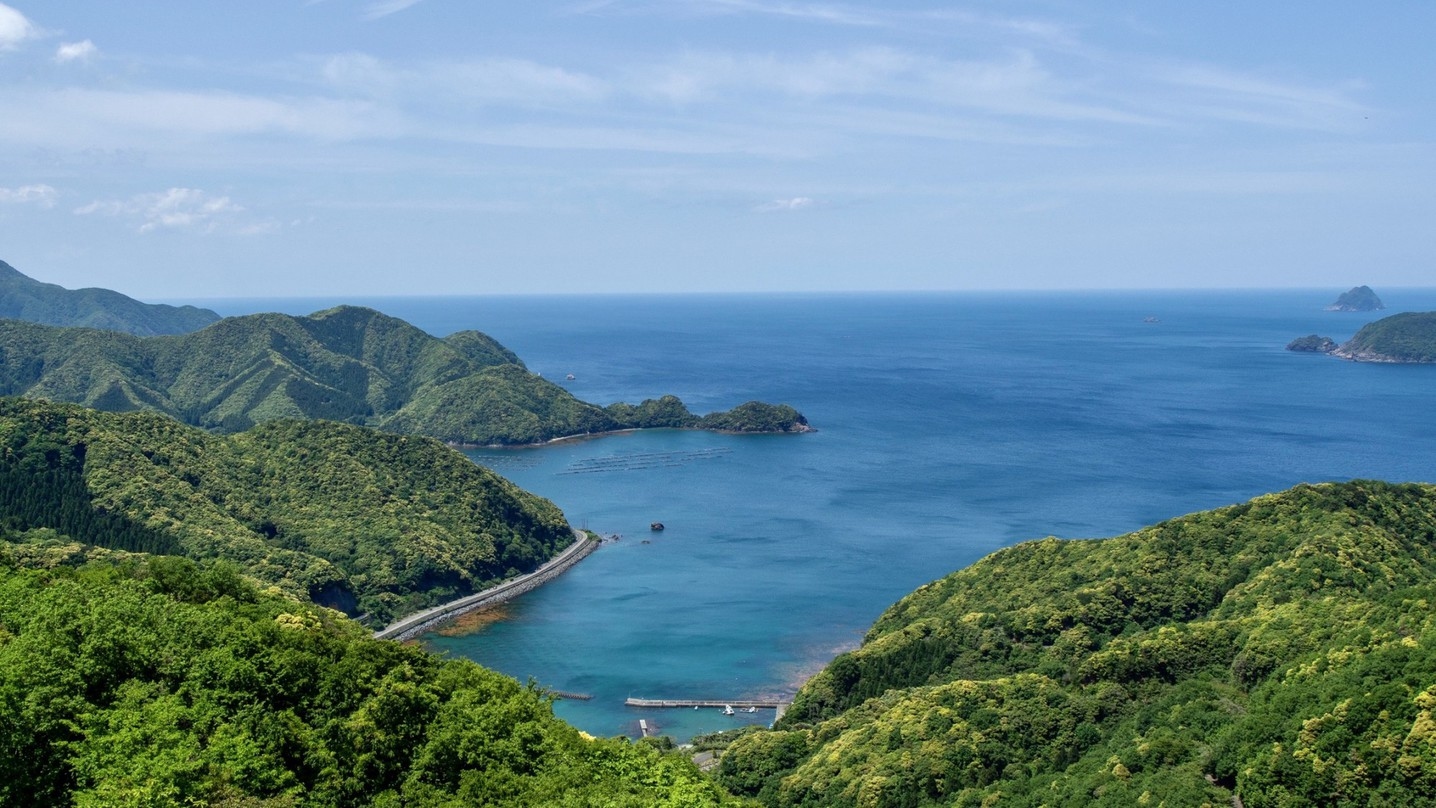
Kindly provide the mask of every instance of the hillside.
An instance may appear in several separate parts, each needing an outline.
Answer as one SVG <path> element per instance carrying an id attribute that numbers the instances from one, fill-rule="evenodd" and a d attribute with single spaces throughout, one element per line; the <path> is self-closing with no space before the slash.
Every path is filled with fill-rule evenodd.
<path id="1" fill-rule="evenodd" d="M 683 757 L 623 739 L 593 739 L 556 719 L 544 693 L 466 661 L 450 660 L 395 643 L 367 639 L 365 630 L 337 615 L 254 587 L 229 566 L 162 557 L 93 562 L 77 568 L 26 569 L 0 544 L 0 805 L 159 806 L 202 805 L 225 806 L 588 806 L 697 808 L 735 803 Z"/>
<path id="2" fill-rule="evenodd" d="M 1436 793 L 1436 518 L 1436 487 L 1365 482 L 1303 486 L 1238 505 L 1183 517 L 1116 538 L 1092 541 L 1039 540 L 1006 549 L 916 591 L 886 611 L 854 652 L 843 654 L 804 687 L 776 730 L 751 733 L 732 743 L 720 767 L 721 783 L 774 806 L 1069 805 L 1230 805 L 1261 806 L 1430 804 Z"/>
<path id="3" fill-rule="evenodd" d="M 1393 315 L 1365 325 L 1349 340 L 1334 351 L 1333 355 L 1358 361 L 1402 363 L 1425 363 L 1436 362 L 1436 312 L 1415 313 L 1407 312 Z"/>
<path id="4" fill-rule="evenodd" d="M 179 334 L 194 331 L 221 319 L 215 312 L 191 306 L 174 306 L 162 304 L 147 304 L 108 289 L 92 288 L 69 290 L 57 285 L 37 281 L 23 274 L 5 262 L 0 261 L 0 317 L 56 326 L 72 326 L 117 331 L 139 335 Z"/>
<path id="5" fill-rule="evenodd" d="M 327 421 L 275 420 L 239 434 L 215 435 L 152 412 L 113 414 L 36 400 L 0 398 L 0 530 L 20 543 L 14 551 L 43 558 L 60 537 L 115 551 L 171 554 L 233 562 L 248 575 L 290 593 L 354 614 L 370 613 L 380 625 L 392 617 L 470 593 L 536 567 L 575 539 L 563 516 L 550 502 L 528 494 L 433 439 L 393 435 Z"/>
<path id="6" fill-rule="evenodd" d="M 0 394 L 72 402 L 109 411 L 156 410 L 198 427 L 235 431 L 278 418 L 329 419 L 464 444 L 531 444 L 568 436 L 655 426 L 768 431 L 803 431 L 807 423 L 794 409 L 752 402 L 732 411 L 698 418 L 675 397 L 605 409 L 579 400 L 560 387 L 528 371 L 518 357 L 486 335 L 470 330 L 438 339 L 405 322 L 370 309 L 345 306 L 302 317 L 271 313 L 227 318 L 191 334 L 143 338 L 87 329 L 52 327 L 0 320 Z"/>

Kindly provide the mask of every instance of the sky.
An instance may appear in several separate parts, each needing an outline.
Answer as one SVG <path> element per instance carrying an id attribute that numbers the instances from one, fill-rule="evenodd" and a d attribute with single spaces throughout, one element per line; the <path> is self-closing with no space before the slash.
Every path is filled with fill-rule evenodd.
<path id="1" fill-rule="evenodd" d="M 112 288 L 143 299 L 537 293 L 1313 287 L 1433 286 L 1436 237 L 1436 2 L 1302 3 L 995 0 L 950 3 L 775 0 L 575 0 L 479 3 L 468 0 L 251 0 L 235 3 L 0 0 L 0 259 L 43 282 Z"/>

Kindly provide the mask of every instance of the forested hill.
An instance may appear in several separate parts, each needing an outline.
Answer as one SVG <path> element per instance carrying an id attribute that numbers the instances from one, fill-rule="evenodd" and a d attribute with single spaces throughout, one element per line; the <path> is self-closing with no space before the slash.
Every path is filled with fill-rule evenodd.
<path id="1" fill-rule="evenodd" d="M 1366 324 L 1348 341 L 1332 351 L 1335 356 L 1361 361 L 1412 363 L 1436 363 L 1436 312 L 1406 312 L 1397 314 Z"/>
<path id="2" fill-rule="evenodd" d="M 686 427 L 741 431 L 802 431 L 807 423 L 793 408 L 752 402 L 728 412 L 698 418 L 672 396 L 636 405 L 616 404 L 605 409 L 579 400 L 560 387 L 528 371 L 518 357 L 484 334 L 467 330 L 440 340 L 405 322 L 370 309 L 345 306 L 302 317 L 271 313 L 227 318 L 192 334 L 142 338 L 89 329 L 57 328 L 0 319 L 0 393 L 72 402 L 108 411 L 152 409 L 204 428 L 235 431 L 278 418 L 324 418 L 469 444 L 530 444 L 561 437 L 643 427 Z"/>
<path id="3" fill-rule="evenodd" d="M 324 421 L 276 420 L 235 435 L 215 435 L 153 412 L 105 413 L 73 405 L 0 397 L 0 528 L 22 558 L 66 558 L 85 552 L 156 553 L 232 561 L 244 573 L 296 595 L 355 614 L 370 612 L 376 622 L 470 593 L 536 567 L 575 539 L 563 516 L 552 503 L 525 492 L 438 441 Z M 100 550 L 71 546 L 65 538 Z"/>
<path id="4" fill-rule="evenodd" d="M 226 566 L 163 557 L 39 570 L 25 568 L 0 544 L 0 806 L 411 806 L 698 808 L 734 803 L 684 757 L 623 739 L 592 739 L 557 720 L 544 694 L 466 661 L 447 660 L 414 648 L 367 638 L 367 631 L 329 612 L 261 591 Z"/>
<path id="5" fill-rule="evenodd" d="M 1436 487 L 1360 482 L 1302 486 L 1235 506 L 1183 517 L 1121 537 L 1094 541 L 1041 540 L 1002 550 L 901 600 L 880 618 L 857 650 L 840 656 L 804 687 L 778 728 L 735 740 L 722 762 L 720 780 L 731 789 L 782 806 L 1063 805 L 1214 805 L 1277 806 L 1436 805 Z"/>
<path id="6" fill-rule="evenodd" d="M 194 331 L 221 319 L 216 312 L 192 306 L 174 306 L 162 304 L 146 304 L 109 289 L 91 288 L 73 290 L 34 280 L 0 260 L 0 318 L 9 318 L 56 326 L 72 326 L 111 330 L 140 335 L 177 334 Z"/>

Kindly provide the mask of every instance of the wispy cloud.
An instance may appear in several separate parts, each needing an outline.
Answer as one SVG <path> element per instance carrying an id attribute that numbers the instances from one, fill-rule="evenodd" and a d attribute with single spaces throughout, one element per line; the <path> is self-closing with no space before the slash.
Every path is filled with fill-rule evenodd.
<path id="1" fill-rule="evenodd" d="M 804 209 L 814 206 L 813 198 L 802 196 L 784 199 L 776 199 L 756 206 L 754 210 L 761 213 L 790 212 Z"/>
<path id="2" fill-rule="evenodd" d="M 90 39 L 86 39 L 79 42 L 61 44 L 57 49 L 54 57 L 56 62 L 62 64 L 72 62 L 87 62 L 99 55 L 99 50 Z"/>
<path id="3" fill-rule="evenodd" d="M 1208 65 L 1182 65 L 1159 72 L 1158 79 L 1182 91 L 1167 102 L 1196 116 L 1248 123 L 1299 128 L 1348 130 L 1356 127 L 1359 119 L 1369 110 L 1350 96 L 1358 86 L 1316 87 L 1278 81 Z"/>
<path id="4" fill-rule="evenodd" d="M 19 11 L 5 4 L 0 4 L 0 51 L 13 49 L 26 40 L 39 35 L 38 29 Z"/>
<path id="5" fill-rule="evenodd" d="M 423 0 L 378 0 L 369 4 L 363 15 L 364 20 L 374 20 L 405 10 Z"/>
<path id="6" fill-rule="evenodd" d="M 688 5 L 713 10 L 737 13 L 747 13 L 809 20 L 832 24 L 855 26 L 873 26 L 881 23 L 881 18 L 869 11 L 840 5 L 805 3 L 767 3 L 754 0 L 689 0 Z"/>
<path id="7" fill-rule="evenodd" d="M 50 91 L 0 87 L 0 108 L 27 110 L 25 116 L 0 116 L 0 140 L 30 142 L 46 147 L 87 147 L 106 140 L 117 147 L 142 146 L 159 137 L 180 141 L 256 135 L 293 135 L 320 140 L 339 140 L 361 137 L 391 137 L 407 131 L 399 116 L 368 101 L 317 97 L 266 96 L 218 91 L 108 90 L 73 88 Z"/>
<path id="8" fill-rule="evenodd" d="M 582 72 L 523 59 L 501 58 L 396 64 L 361 53 L 346 53 L 327 57 L 319 69 L 325 82 L 334 89 L 366 96 L 390 97 L 420 105 L 436 102 L 452 107 L 470 101 L 507 103 L 519 106 L 543 106 L 600 100 L 610 93 L 610 87 L 604 80 Z"/>
<path id="9" fill-rule="evenodd" d="M 242 221 L 238 216 L 246 210 L 226 196 L 216 196 L 198 189 L 176 187 L 160 192 L 141 194 L 128 199 L 95 201 L 74 210 L 77 215 L 99 215 L 128 218 L 138 222 L 137 230 L 142 234 L 162 229 L 190 229 L 208 233 L 221 232 L 248 235 L 270 232 L 278 226 L 263 222 Z"/>
<path id="10" fill-rule="evenodd" d="M 43 208 L 49 208 L 53 207 L 59 194 L 55 188 L 45 184 L 36 184 L 10 188 L 0 187 L 0 204 L 33 204 Z"/>

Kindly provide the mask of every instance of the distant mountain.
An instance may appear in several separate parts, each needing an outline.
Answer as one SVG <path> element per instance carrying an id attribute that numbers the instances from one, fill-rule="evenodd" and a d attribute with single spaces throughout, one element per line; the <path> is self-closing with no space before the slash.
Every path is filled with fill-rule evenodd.
<path id="1" fill-rule="evenodd" d="M 366 308 L 344 306 L 301 317 L 279 314 L 260 314 L 223 319 L 199 331 L 185 335 L 137 337 L 79 328 L 61 328 L 0 320 L 0 393 L 78 403 L 106 411 L 156 410 L 196 426 L 234 431 L 279 418 L 327 419 L 434 437 L 457 444 L 531 444 L 563 437 L 645 427 L 709 428 L 721 431 L 805 431 L 807 421 L 793 408 L 751 402 L 731 411 L 698 418 L 672 396 L 636 405 L 617 404 L 605 409 L 577 399 L 566 390 L 528 371 L 518 357 L 488 336 L 470 330 L 439 339 L 403 321 Z"/>
<path id="2" fill-rule="evenodd" d="M 5 262 L 0 261 L 0 317 L 57 326 L 73 326 L 124 332 L 139 335 L 182 334 L 200 329 L 220 319 L 216 312 L 191 306 L 178 307 L 164 304 L 146 304 L 111 290 L 96 288 L 69 290 L 57 285 L 37 281 L 21 273 Z"/>
<path id="3" fill-rule="evenodd" d="M 732 741 L 718 768 L 720 784 L 769 806 L 1158 806 L 1431 805 L 1436 773 L 1436 576 L 1436 486 L 1358 482 L 1302 486 L 1237 505 L 1181 517 L 1124 536 L 1092 541 L 1039 540 L 1001 550 L 963 570 L 919 588 L 883 613 L 855 651 L 840 656 L 805 684 L 774 729 L 749 732 Z"/>
<path id="4" fill-rule="evenodd" d="M 1358 361 L 1396 363 L 1436 363 L 1436 312 L 1403 312 L 1366 324 L 1349 340 L 1330 353 L 1335 356 Z"/>
<path id="5" fill-rule="evenodd" d="M 1326 307 L 1326 311 L 1353 312 L 1363 312 L 1376 311 L 1385 309 L 1384 304 L 1370 287 L 1363 285 L 1354 288 L 1340 295 L 1334 303 Z"/>

